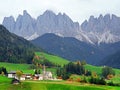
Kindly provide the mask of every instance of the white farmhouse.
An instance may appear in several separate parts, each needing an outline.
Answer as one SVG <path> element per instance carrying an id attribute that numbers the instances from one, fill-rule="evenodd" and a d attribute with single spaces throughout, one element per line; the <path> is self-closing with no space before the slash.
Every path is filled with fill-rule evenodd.
<path id="1" fill-rule="evenodd" d="M 10 71 L 8 74 L 8 78 L 15 78 L 16 76 L 16 71 Z"/>

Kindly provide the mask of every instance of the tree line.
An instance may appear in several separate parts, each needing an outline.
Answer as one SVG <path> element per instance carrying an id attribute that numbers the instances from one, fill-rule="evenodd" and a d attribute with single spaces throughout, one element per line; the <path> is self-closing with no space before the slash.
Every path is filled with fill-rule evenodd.
<path id="1" fill-rule="evenodd" d="M 94 84 L 106 85 L 106 83 L 105 79 L 108 79 L 114 76 L 115 75 L 115 71 L 110 67 L 106 67 L 108 66 L 102 68 L 102 70 L 101 75 L 98 75 L 94 72 L 92 72 L 88 70 L 86 70 L 84 66 L 86 63 L 84 63 L 84 64 L 79 61 L 75 62 L 71 62 L 67 64 L 62 67 L 58 67 L 56 72 L 58 77 L 60 77 L 65 80 L 70 80 L 70 76 L 76 74 L 77 75 L 81 75 L 85 77 L 87 77 L 89 76 L 90 77 L 88 81 L 85 79 L 87 78 L 85 78 L 82 80 L 81 81 L 83 82 L 88 82 Z M 80 79 L 78 77 L 78 81 L 80 81 Z"/>

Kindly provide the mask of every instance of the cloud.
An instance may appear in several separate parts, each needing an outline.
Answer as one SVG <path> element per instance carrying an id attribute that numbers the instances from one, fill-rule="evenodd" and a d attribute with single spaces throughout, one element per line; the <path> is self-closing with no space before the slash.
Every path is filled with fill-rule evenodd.
<path id="1" fill-rule="evenodd" d="M 21 15 L 23 10 L 27 10 L 32 16 L 36 18 L 38 16 L 44 12 L 44 11 L 48 9 L 52 10 L 56 13 L 61 12 L 63 13 L 64 12 L 69 16 L 75 21 L 79 21 L 81 23 L 86 19 L 88 19 L 90 15 L 98 16 L 100 14 L 112 13 L 117 15 L 120 16 L 120 11 L 119 13 L 120 8 L 120 4 L 119 6 L 120 0 L 0 0 L 0 22 L 2 22 L 3 18 L 6 16 L 14 15 L 12 16 L 17 17 L 20 13 Z"/>

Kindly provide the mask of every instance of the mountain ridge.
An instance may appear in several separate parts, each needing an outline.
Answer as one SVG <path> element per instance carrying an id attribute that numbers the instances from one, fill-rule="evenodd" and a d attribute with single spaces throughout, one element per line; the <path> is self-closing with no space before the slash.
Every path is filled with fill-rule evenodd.
<path id="1" fill-rule="evenodd" d="M 85 20 L 80 26 L 78 22 L 76 22 L 72 21 L 72 19 L 64 13 L 62 14 L 60 13 L 56 14 L 52 11 L 47 10 L 41 15 L 36 18 L 38 19 L 35 19 L 29 15 L 30 14 L 26 12 L 28 11 L 23 11 L 23 15 L 19 15 L 15 22 L 14 17 L 10 16 L 11 17 L 5 17 L 3 21 L 3 25 L 8 29 L 9 29 L 9 31 L 25 38 L 25 39 L 32 40 L 46 33 L 53 33 L 60 36 L 67 37 L 73 37 L 83 42 L 86 42 L 92 44 L 98 44 L 98 45 L 102 43 L 114 43 L 120 41 L 120 35 L 117 33 L 120 33 L 120 17 L 118 17 L 115 15 L 106 14 L 105 16 L 101 15 L 97 18 L 93 17 L 95 16 L 90 16 L 89 20 Z"/>

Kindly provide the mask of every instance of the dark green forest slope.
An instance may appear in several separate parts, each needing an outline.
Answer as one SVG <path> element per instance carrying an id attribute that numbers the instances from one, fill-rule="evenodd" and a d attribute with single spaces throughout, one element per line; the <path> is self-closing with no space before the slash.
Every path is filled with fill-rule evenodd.
<path id="1" fill-rule="evenodd" d="M 17 63 L 31 63 L 34 55 L 34 52 L 38 49 L 34 46 L 28 41 L 16 35 L 9 32 L 4 26 L 0 25 L 0 62 L 4 62 Z"/>

